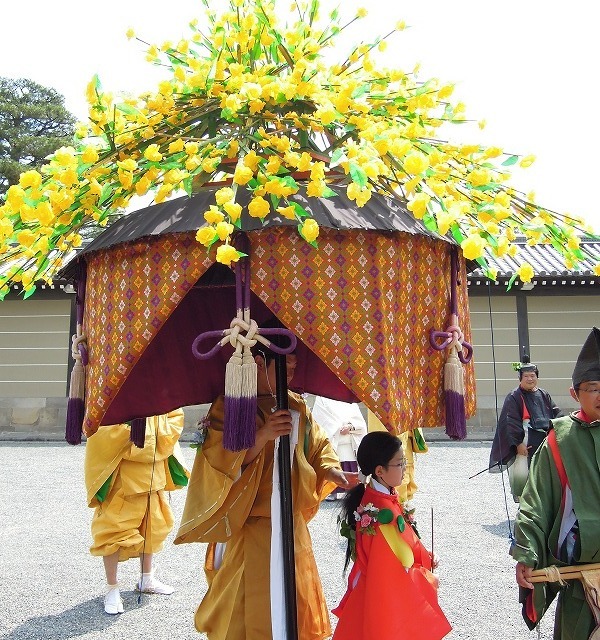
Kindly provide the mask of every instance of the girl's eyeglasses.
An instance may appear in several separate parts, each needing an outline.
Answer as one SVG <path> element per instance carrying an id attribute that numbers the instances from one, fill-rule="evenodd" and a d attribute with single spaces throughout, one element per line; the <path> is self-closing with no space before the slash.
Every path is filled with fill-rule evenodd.
<path id="1" fill-rule="evenodd" d="M 406 467 L 406 460 L 404 460 L 399 463 L 393 463 L 395 464 L 389 463 L 385 466 L 387 467 Z"/>

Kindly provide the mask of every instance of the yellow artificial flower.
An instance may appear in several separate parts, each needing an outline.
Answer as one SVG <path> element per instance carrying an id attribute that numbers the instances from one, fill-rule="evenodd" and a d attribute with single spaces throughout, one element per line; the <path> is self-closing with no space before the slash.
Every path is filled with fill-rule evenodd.
<path id="1" fill-rule="evenodd" d="M 531 281 L 534 275 L 534 271 L 532 267 L 529 263 L 525 262 L 519 266 L 517 270 L 517 274 L 521 281 L 525 283 Z"/>
<path id="2" fill-rule="evenodd" d="M 180 138 L 178 139 L 173 141 L 169 144 L 168 149 L 168 153 L 170 154 L 174 154 L 183 151 L 184 147 L 184 141 Z"/>
<path id="3" fill-rule="evenodd" d="M 216 257 L 216 261 L 222 264 L 229 266 L 233 262 L 237 262 L 240 258 L 240 254 L 235 248 L 228 244 L 224 244 L 217 248 Z"/>
<path id="4" fill-rule="evenodd" d="M 208 174 L 212 174 L 217 168 L 221 162 L 221 156 L 215 156 L 217 157 L 207 158 L 202 161 L 202 170 Z"/>
<path id="5" fill-rule="evenodd" d="M 42 175 L 38 171 L 34 170 L 30 170 L 22 173 L 19 178 L 19 186 L 23 189 L 30 187 L 33 189 L 37 189 L 41 185 L 42 181 Z"/>
<path id="6" fill-rule="evenodd" d="M 13 223 L 7 218 L 0 217 L 0 241 L 11 236 L 13 231 Z"/>
<path id="7" fill-rule="evenodd" d="M 159 144 L 150 144 L 146 149 L 143 154 L 145 158 L 151 162 L 160 162 L 164 156 L 159 152 Z"/>
<path id="8" fill-rule="evenodd" d="M 600 276 L 600 262 L 598 262 L 593 268 L 593 272 L 596 276 Z"/>
<path id="9" fill-rule="evenodd" d="M 366 17 L 368 13 L 367 9 L 360 7 L 357 11 L 357 16 L 358 18 L 362 18 Z"/>
<path id="10" fill-rule="evenodd" d="M 130 172 L 134 171 L 137 167 L 137 163 L 133 158 L 129 158 L 129 159 L 122 161 L 117 161 L 117 166 L 124 171 L 128 171 Z"/>
<path id="11" fill-rule="evenodd" d="M 202 227 L 197 231 L 196 236 L 196 240 L 201 244 L 207 247 L 217 238 L 217 234 L 215 228 L 211 226 Z"/>
<path id="12" fill-rule="evenodd" d="M 208 211 L 204 212 L 204 218 L 208 224 L 214 225 L 218 223 L 223 221 L 225 217 L 223 213 L 215 206 L 211 205 Z"/>
<path id="13" fill-rule="evenodd" d="M 55 217 L 51 204 L 47 201 L 42 201 L 36 205 L 35 211 L 37 219 L 42 225 L 47 226 L 51 224 L 54 221 Z"/>
<path id="14" fill-rule="evenodd" d="M 37 237 L 30 229 L 25 229 L 17 233 L 17 242 L 24 247 L 29 247 L 33 245 L 37 238 Z"/>
<path id="15" fill-rule="evenodd" d="M 534 163 L 536 158 L 535 155 L 528 155 L 521 159 L 521 160 L 518 165 L 522 167 L 522 168 L 526 168 L 530 166 Z"/>
<path id="16" fill-rule="evenodd" d="M 233 182 L 239 185 L 244 185 L 248 183 L 254 176 L 254 172 L 248 167 L 242 164 L 238 163 L 235 170 L 233 178 Z"/>
<path id="17" fill-rule="evenodd" d="M 271 155 L 266 166 L 265 165 L 265 170 L 268 174 L 272 175 L 276 175 L 279 171 L 281 167 L 281 159 L 275 155 Z"/>
<path id="18" fill-rule="evenodd" d="M 300 232 L 303 238 L 308 242 L 314 242 L 319 234 L 319 225 L 313 218 L 309 218 L 305 220 L 300 229 Z"/>
<path id="19" fill-rule="evenodd" d="M 184 144 L 184 148 L 187 155 L 189 156 L 193 156 L 197 154 L 199 149 L 199 145 L 198 143 L 193 141 L 189 141 Z"/>
<path id="20" fill-rule="evenodd" d="M 84 149 L 81 158 L 82 162 L 86 164 L 93 164 L 97 162 L 99 158 L 98 151 L 93 147 L 88 145 Z"/>
<path id="21" fill-rule="evenodd" d="M 323 180 L 311 180 L 308 184 L 307 189 L 307 193 L 308 197 L 322 197 L 328 188 L 326 182 Z"/>
<path id="22" fill-rule="evenodd" d="M 251 217 L 259 218 L 262 219 L 267 216 L 270 211 L 270 207 L 269 202 L 262 197 L 259 196 L 252 199 L 248 206 L 248 212 Z"/>
<path id="23" fill-rule="evenodd" d="M 288 206 L 284 207 L 279 207 L 275 210 L 279 213 L 284 217 L 288 219 L 292 220 L 296 219 L 296 215 L 295 210 L 293 206 Z"/>
<path id="24" fill-rule="evenodd" d="M 223 207 L 230 218 L 234 223 L 239 219 L 241 215 L 242 209 L 241 205 L 232 201 L 223 203 Z"/>
<path id="25" fill-rule="evenodd" d="M 154 198 L 156 203 L 161 203 L 165 201 L 171 194 L 173 190 L 173 184 L 162 184 L 158 190 Z"/>
<path id="26" fill-rule="evenodd" d="M 235 195 L 233 190 L 229 187 L 225 187 L 218 190 L 215 194 L 215 200 L 218 206 L 222 206 L 227 202 L 235 200 Z"/>
<path id="27" fill-rule="evenodd" d="M 475 169 L 468 174 L 467 177 L 468 181 L 474 186 L 482 186 L 487 184 L 491 181 L 492 177 L 490 171 L 484 168 L 478 168 L 480 169 Z"/>
<path id="28" fill-rule="evenodd" d="M 413 151 L 406 156 L 403 166 L 406 173 L 413 175 L 421 175 L 429 166 L 429 161 L 426 155 L 416 151 Z"/>
<path id="29" fill-rule="evenodd" d="M 507 254 L 509 247 L 509 240 L 505 235 L 501 235 L 503 236 L 498 237 L 497 244 L 495 251 L 496 255 L 500 258 Z"/>
<path id="30" fill-rule="evenodd" d="M 147 193 L 151 186 L 150 182 L 147 177 L 143 177 L 135 183 L 135 189 L 137 196 L 142 196 Z"/>
<path id="31" fill-rule="evenodd" d="M 134 32 L 133 28 L 130 28 L 126 31 L 126 35 L 127 39 L 131 40 L 131 39 L 135 38 L 135 30 Z"/>
<path id="32" fill-rule="evenodd" d="M 258 156 L 254 150 L 252 150 L 244 156 L 243 161 L 244 166 L 250 168 L 254 174 L 256 172 L 259 164 L 262 159 L 260 156 Z"/>
<path id="33" fill-rule="evenodd" d="M 487 244 L 486 240 L 474 232 L 461 242 L 461 246 L 465 259 L 470 260 L 474 260 L 483 256 Z"/>
<path id="34" fill-rule="evenodd" d="M 221 241 L 225 241 L 231 234 L 234 230 L 234 226 L 228 222 L 222 221 L 216 224 L 216 232 L 218 236 Z"/>
<path id="35" fill-rule="evenodd" d="M 423 192 L 420 192 L 410 199 L 407 204 L 407 208 L 411 211 L 416 219 L 422 219 L 427 211 L 427 206 L 431 199 L 429 195 Z"/>

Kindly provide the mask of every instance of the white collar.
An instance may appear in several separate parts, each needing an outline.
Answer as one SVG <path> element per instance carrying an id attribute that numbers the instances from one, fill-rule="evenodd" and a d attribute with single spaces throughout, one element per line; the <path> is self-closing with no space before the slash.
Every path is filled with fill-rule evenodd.
<path id="1" fill-rule="evenodd" d="M 390 490 L 384 485 L 379 482 L 373 478 L 371 478 L 371 482 L 372 486 L 376 491 L 389 495 L 391 495 Z"/>

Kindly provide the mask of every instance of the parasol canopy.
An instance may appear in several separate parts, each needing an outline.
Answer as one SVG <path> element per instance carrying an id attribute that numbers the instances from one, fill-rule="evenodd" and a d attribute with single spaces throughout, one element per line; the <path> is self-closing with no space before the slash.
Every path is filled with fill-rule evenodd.
<path id="1" fill-rule="evenodd" d="M 322 226 L 317 249 L 304 241 L 287 219 L 270 218 L 266 227 L 250 218 L 243 221 L 250 242 L 252 314 L 259 323 L 274 314 L 299 338 L 299 367 L 291 388 L 344 401 L 362 401 L 393 431 L 444 424 L 443 394 L 439 382 L 445 359 L 429 345 L 429 331 L 446 323 L 450 297 L 450 251 L 454 244 L 429 231 L 405 213 L 402 202 L 375 195 L 357 217 L 354 205 L 341 190 L 332 199 L 312 198 L 303 201 Z M 232 270 L 214 262 L 214 249 L 208 251 L 195 241 L 195 232 L 203 223 L 203 214 L 213 194 L 209 188 L 202 193 L 140 210 L 113 224 L 75 259 L 87 263 L 84 327 L 89 345 L 85 431 L 92 434 L 100 424 L 112 424 L 144 415 L 159 414 L 173 407 L 210 402 L 223 391 L 223 372 L 230 352 L 225 346 L 215 361 L 198 361 L 191 354 L 191 342 L 203 331 L 226 328 L 235 311 L 235 291 Z M 465 265 L 461 260 L 462 278 L 458 293 L 459 317 L 468 326 Z M 472 366 L 467 366 L 468 414 L 475 412 Z M 75 277 L 75 262 L 64 268 L 64 276 Z"/>

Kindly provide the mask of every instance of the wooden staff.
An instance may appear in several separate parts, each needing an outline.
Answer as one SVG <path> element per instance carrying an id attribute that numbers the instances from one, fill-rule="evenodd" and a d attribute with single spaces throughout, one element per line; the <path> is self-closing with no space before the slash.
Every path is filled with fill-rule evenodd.
<path id="1" fill-rule="evenodd" d="M 559 581 L 559 578 L 563 580 L 578 579 L 581 577 L 582 572 L 600 570 L 600 563 L 591 563 L 593 564 L 572 565 L 561 567 L 552 566 L 558 572 L 552 571 L 556 575 L 555 579 L 547 574 L 547 569 L 540 569 L 532 571 L 529 582 L 534 583 Z"/>

